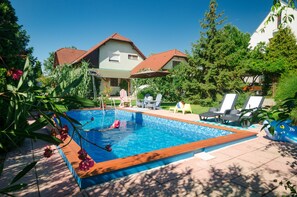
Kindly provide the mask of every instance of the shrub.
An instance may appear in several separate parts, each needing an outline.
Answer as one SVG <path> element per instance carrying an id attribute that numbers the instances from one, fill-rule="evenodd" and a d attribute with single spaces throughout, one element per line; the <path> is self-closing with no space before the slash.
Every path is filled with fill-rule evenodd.
<path id="1" fill-rule="evenodd" d="M 238 98 L 236 102 L 236 108 L 242 108 L 242 107 L 244 104 L 246 100 L 251 94 L 252 93 L 247 92 L 245 93 L 240 94 L 239 93 Z"/>
<path id="2" fill-rule="evenodd" d="M 287 72 L 282 75 L 277 86 L 275 100 L 278 102 L 287 98 L 294 97 L 294 96 L 297 91 L 297 71 L 295 70 L 296 71 Z"/>
<path id="3" fill-rule="evenodd" d="M 137 98 L 139 99 L 143 99 L 146 94 L 150 94 L 150 96 L 156 97 L 156 92 L 150 87 L 148 87 L 143 89 L 137 93 Z"/>
<path id="4" fill-rule="evenodd" d="M 122 79 L 119 84 L 120 89 L 124 89 L 127 90 L 128 88 L 128 82 L 127 81 Z"/>

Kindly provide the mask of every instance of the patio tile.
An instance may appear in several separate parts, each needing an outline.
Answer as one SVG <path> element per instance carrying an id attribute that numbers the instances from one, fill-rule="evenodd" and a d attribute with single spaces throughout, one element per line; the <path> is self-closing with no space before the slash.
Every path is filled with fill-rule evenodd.
<path id="1" fill-rule="evenodd" d="M 270 162 L 264 165 L 257 169 L 260 170 L 271 172 L 274 173 L 278 175 L 278 177 L 283 177 L 289 179 L 296 176 L 297 174 L 297 169 L 280 162 L 276 161 L 272 161 L 274 162 Z"/>
<path id="2" fill-rule="evenodd" d="M 127 190 L 132 194 L 138 193 L 144 190 L 145 190 L 149 189 L 153 187 L 157 187 L 161 186 L 156 180 L 144 173 L 139 173 L 141 174 L 137 174 L 119 179 L 118 182 L 119 183 Z"/>
<path id="3" fill-rule="evenodd" d="M 189 180 L 192 179 L 203 186 L 203 190 L 207 190 L 217 186 L 219 187 L 225 183 L 224 176 L 222 176 L 220 169 L 218 169 L 213 166 L 209 166 L 209 168 L 208 169 L 204 169 L 197 171 L 196 171 L 189 175 Z"/>
<path id="4" fill-rule="evenodd" d="M 153 179 L 157 181 L 158 183 L 162 184 L 175 179 L 179 179 L 192 173 L 193 169 L 185 167 L 181 167 L 178 165 L 169 165 L 171 166 L 167 166 L 148 172 L 147 175 L 149 176 Z"/>
<path id="5" fill-rule="evenodd" d="M 215 158 L 207 161 L 208 164 L 212 165 L 216 165 L 216 164 L 224 162 L 229 160 L 233 158 L 232 157 L 228 155 L 221 152 L 222 151 L 218 151 L 216 152 L 211 152 L 210 155 L 215 156 Z"/>
<path id="6" fill-rule="evenodd" d="M 229 179 L 231 179 L 239 176 L 244 175 L 252 171 L 258 167 L 259 166 L 252 163 L 238 158 L 234 158 L 234 159 L 229 160 L 219 164 L 215 165 L 215 167 L 221 174 L 222 178 Z"/>
<path id="7" fill-rule="evenodd" d="M 137 191 L 137 192 L 132 194 L 130 195 L 134 197 L 145 196 L 154 197 L 167 196 L 171 196 L 170 192 L 169 192 L 160 185 L 152 187 L 151 187 L 147 189 Z"/>
<path id="8" fill-rule="evenodd" d="M 247 188 L 245 188 L 239 185 L 234 184 L 235 183 L 230 183 L 225 183 L 225 184 L 219 187 L 216 187 L 204 192 L 200 196 L 214 197 L 221 196 L 243 196 L 247 197 L 251 196 L 252 197 L 256 197 L 261 196 L 261 195 Z"/>
<path id="9" fill-rule="evenodd" d="M 197 171 L 203 169 L 208 168 L 210 164 L 210 160 L 208 161 L 204 161 L 199 158 L 197 158 L 193 157 L 192 159 L 186 160 L 181 163 L 175 164 L 173 164 L 169 165 L 175 166 L 174 170 L 177 172 L 183 172 L 191 170 L 193 171 Z"/>
<path id="10" fill-rule="evenodd" d="M 94 197 L 101 196 L 113 197 L 120 196 L 129 196 L 132 194 L 117 180 L 113 181 L 112 181 L 98 185 L 84 189 L 82 193 L 81 193 L 82 195 L 87 194 L 86 196 Z"/>
<path id="11" fill-rule="evenodd" d="M 259 136 L 257 139 L 258 143 L 260 143 L 264 145 L 270 145 L 274 143 L 274 141 L 273 141 L 267 137 L 266 138 L 266 134 L 262 135 L 264 136 Z"/>
<path id="12" fill-rule="evenodd" d="M 261 194 L 266 194 L 278 187 L 278 182 L 276 181 L 280 181 L 281 177 L 286 177 L 290 178 L 294 176 L 286 167 L 284 164 L 274 162 L 268 165 L 264 165 L 249 173 L 243 176 L 238 177 L 232 180 L 233 183 L 240 185 L 249 189 L 257 192 Z"/>
<path id="13" fill-rule="evenodd" d="M 248 145 L 240 144 L 241 145 L 237 145 L 229 147 L 220 151 L 220 152 L 233 158 L 236 157 L 237 157 L 245 153 L 253 152 L 253 151 L 257 149 Z"/>
<path id="14" fill-rule="evenodd" d="M 265 197 L 282 196 L 290 196 L 291 194 L 291 192 L 289 188 L 285 188 L 286 182 L 289 181 L 294 185 L 295 185 L 295 189 L 297 189 L 297 177 L 295 176 L 290 179 L 289 180 L 285 178 L 282 180 L 281 180 L 283 183 L 283 185 L 280 185 L 275 189 L 263 196 L 265 196 Z"/>
<path id="15" fill-rule="evenodd" d="M 177 179 L 173 181 L 167 183 L 163 185 L 164 190 L 166 190 L 170 195 L 171 196 L 196 196 L 201 195 L 201 193 L 205 190 L 204 187 L 206 187 L 202 184 L 197 182 L 189 177 L 189 179 Z"/>
<path id="16" fill-rule="evenodd" d="M 261 143 L 259 143 L 259 138 L 256 138 L 242 143 L 244 145 L 252 148 L 259 149 L 266 146 L 267 145 L 265 145 Z"/>
<path id="17" fill-rule="evenodd" d="M 279 155 L 274 153 L 274 154 L 269 152 L 259 151 L 254 151 L 242 155 L 237 158 L 254 164 L 258 166 L 261 165 L 262 165 L 272 160 L 276 159 Z"/>

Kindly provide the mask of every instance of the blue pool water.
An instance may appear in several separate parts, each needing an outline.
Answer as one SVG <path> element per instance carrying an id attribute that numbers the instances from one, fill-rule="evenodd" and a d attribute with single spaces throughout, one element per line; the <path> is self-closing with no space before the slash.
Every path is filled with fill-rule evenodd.
<path id="1" fill-rule="evenodd" d="M 112 151 L 108 152 L 97 147 L 83 140 L 80 141 L 77 133 L 73 137 L 77 144 L 82 143 L 83 148 L 85 149 L 95 162 L 99 162 L 121 158 L 143 153 L 193 142 L 232 134 L 230 131 L 220 130 L 182 122 L 171 120 L 150 116 L 141 113 L 133 112 L 128 112 L 120 110 L 111 110 L 103 112 L 99 110 L 84 111 L 74 111 L 66 112 L 69 116 L 79 121 L 83 126 L 79 131 L 82 136 L 92 142 L 103 147 L 108 144 L 112 144 Z M 120 120 L 120 128 L 106 131 L 100 131 L 110 127 L 116 119 Z M 67 124 L 70 129 L 70 135 L 72 134 L 73 128 L 65 119 L 63 124 Z M 94 121 L 90 122 L 91 117 L 94 117 Z"/>

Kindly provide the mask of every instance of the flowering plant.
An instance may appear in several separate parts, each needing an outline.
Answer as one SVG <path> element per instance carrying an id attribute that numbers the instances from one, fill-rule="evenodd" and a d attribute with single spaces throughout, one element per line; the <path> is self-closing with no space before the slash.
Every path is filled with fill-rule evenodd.
<path id="1" fill-rule="evenodd" d="M 73 81 L 65 89 L 58 85 L 55 89 L 48 91 L 43 88 L 34 86 L 30 81 L 27 76 L 31 68 L 28 58 L 27 59 L 23 70 L 13 68 L 6 71 L 1 70 L 0 77 L 0 153 L 9 151 L 11 148 L 18 147 L 25 138 L 38 139 L 48 142 L 54 145 L 58 145 L 64 142 L 68 137 L 68 125 L 61 125 L 60 119 L 65 118 L 73 127 L 75 132 L 77 132 L 80 136 L 79 129 L 74 126 L 81 125 L 78 121 L 66 115 L 66 111 L 70 110 L 69 106 L 73 105 L 73 103 L 85 107 L 90 107 L 94 106 L 94 102 L 90 100 L 73 96 L 68 96 L 71 89 L 79 84 L 83 77 L 81 77 Z M 0 194 L 8 194 L 8 192 L 14 191 L 22 188 L 26 186 L 26 183 L 14 184 L 36 165 L 37 161 L 33 161 L 20 172 L 6 188 L 0 189 Z M 81 160 L 79 166 L 81 170 L 89 170 L 94 164 L 94 162 L 83 149 L 78 153 L 78 156 Z M 55 151 L 50 145 L 44 148 L 44 157 L 47 158 L 51 157 Z M 48 125 L 51 125 L 52 129 L 49 133 L 45 133 L 35 132 Z M 33 120 L 31 124 L 27 123 L 29 118 Z M 104 147 L 97 146 L 105 150 L 111 150 Z M 69 142 L 62 145 L 67 146 Z M 57 121 L 53 121 L 55 117 Z M 93 121 L 94 117 L 90 120 Z"/>

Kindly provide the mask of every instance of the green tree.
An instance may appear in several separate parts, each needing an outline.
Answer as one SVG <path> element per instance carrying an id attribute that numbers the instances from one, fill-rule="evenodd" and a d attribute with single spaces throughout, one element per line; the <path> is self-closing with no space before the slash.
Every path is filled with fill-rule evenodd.
<path id="1" fill-rule="evenodd" d="M 212 103 L 217 101 L 225 92 L 240 91 L 243 86 L 243 77 L 246 73 L 241 64 L 245 60 L 248 53 L 248 48 L 250 35 L 241 32 L 235 27 L 231 25 L 225 25 L 222 29 L 217 29 L 225 20 L 221 20 L 222 14 L 216 14 L 217 5 L 216 1 L 212 0 L 210 2 L 209 11 L 205 13 L 205 17 L 201 23 L 201 25 L 206 31 L 202 33 L 200 38 L 192 47 L 192 54 L 188 54 L 188 62 L 176 66 L 166 78 L 149 79 L 144 82 L 163 94 L 164 98 L 178 100 L 183 100 L 192 103 L 196 103 L 204 105 L 209 105 Z"/>
<path id="2" fill-rule="evenodd" d="M 62 94 L 63 94 L 63 90 L 66 90 L 68 86 L 76 80 L 82 77 L 82 78 L 81 82 L 74 88 L 70 88 L 72 89 L 68 91 L 67 96 L 74 96 L 85 97 L 89 94 L 90 88 L 89 90 L 90 79 L 91 79 L 89 75 L 88 74 L 88 70 L 89 64 L 86 62 L 82 62 L 82 64 L 78 67 L 74 67 L 72 64 L 68 65 L 66 64 L 62 66 L 57 66 L 52 73 L 51 78 L 51 87 L 57 89 L 57 87 L 60 89 Z M 65 96 L 65 95 L 57 95 L 60 96 Z"/>
<path id="3" fill-rule="evenodd" d="M 43 65 L 45 71 L 47 75 L 50 75 L 54 69 L 55 51 L 54 50 L 54 52 L 50 52 L 49 55 L 49 57 L 48 58 L 44 60 Z M 71 47 L 63 47 L 66 48 L 73 49 L 77 49 L 77 47 L 73 46 L 69 46 Z"/>
<path id="4" fill-rule="evenodd" d="M 217 29 L 225 20 L 221 20 L 222 14 L 216 14 L 217 5 L 216 1 L 212 0 L 210 2 L 209 10 L 205 15 L 205 17 L 201 23 L 202 28 L 203 28 L 207 31 L 201 34 L 200 39 L 192 46 L 192 55 L 189 55 L 189 59 L 188 64 L 184 68 L 180 67 L 178 72 L 187 72 L 180 75 L 182 77 L 181 81 L 183 81 L 183 88 L 185 88 L 185 96 L 191 98 L 195 102 L 204 105 L 208 105 L 218 100 L 223 93 L 242 89 L 243 84 L 241 78 L 245 74 L 241 67 L 241 62 L 245 60 L 248 53 L 248 43 L 250 38 L 249 34 L 242 33 L 235 27 L 231 25 L 225 25 L 222 29 Z"/>
<path id="5" fill-rule="evenodd" d="M 0 3 L 0 59 L 0 64 L 8 68 L 18 68 L 22 69 L 25 61 L 25 56 L 32 56 L 33 48 L 28 46 L 29 41 L 29 37 L 26 32 L 26 31 L 22 29 L 22 26 L 17 23 L 18 19 L 15 14 L 15 11 L 11 4 L 9 0 L 2 0 Z"/>
<path id="6" fill-rule="evenodd" d="M 49 75 L 50 75 L 54 68 L 54 60 L 55 52 L 51 52 L 50 51 L 49 56 L 48 58 L 44 60 L 43 64 L 44 70 L 48 76 Z"/>
<path id="7" fill-rule="evenodd" d="M 265 76 L 266 83 L 273 83 L 272 90 L 272 95 L 275 95 L 276 84 L 281 74 L 288 71 L 297 69 L 297 41 L 294 35 L 291 30 L 292 29 L 286 28 L 284 29 L 280 28 L 278 32 L 274 36 L 267 45 L 265 59 L 265 67 L 263 68 L 263 72 Z"/>
<path id="8" fill-rule="evenodd" d="M 211 0 L 209 6 L 209 11 L 205 13 L 205 17 L 201 22 L 201 27 L 206 30 L 206 32 L 202 32 L 199 41 L 192 46 L 192 55 L 189 56 L 189 64 L 186 69 L 188 72 L 192 73 L 193 77 L 188 77 L 185 81 L 186 84 L 184 86 L 192 89 L 192 96 L 191 96 L 194 101 L 202 101 L 203 99 L 207 99 L 207 103 L 216 100 L 216 82 L 215 75 L 219 72 L 214 64 L 215 60 L 215 47 L 218 43 L 217 34 L 218 30 L 217 26 L 222 24 L 225 21 L 221 19 L 223 13 L 217 14 L 217 6 L 218 6 L 215 0 Z M 197 81 L 198 83 L 193 84 L 193 81 Z M 185 91 L 188 92 L 188 90 Z"/>
<path id="9" fill-rule="evenodd" d="M 288 0 L 284 1 L 278 0 L 273 0 L 273 4 L 271 7 L 271 11 L 267 19 L 266 19 L 264 28 L 261 29 L 261 31 L 265 31 L 265 29 L 266 25 L 272 21 L 273 21 L 278 18 L 281 17 L 281 19 L 282 23 L 277 27 L 280 28 L 284 28 L 286 24 L 291 23 L 294 19 L 294 15 L 290 14 L 291 15 L 287 14 L 287 9 L 290 8 L 295 9 L 296 0 Z"/>
<path id="10" fill-rule="evenodd" d="M 35 65 L 33 69 L 36 76 L 36 78 L 37 78 L 41 77 L 43 73 L 42 74 L 41 62 L 40 61 L 36 61 Z"/>

